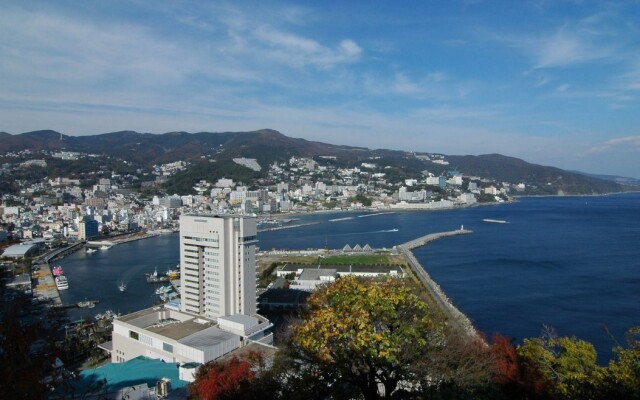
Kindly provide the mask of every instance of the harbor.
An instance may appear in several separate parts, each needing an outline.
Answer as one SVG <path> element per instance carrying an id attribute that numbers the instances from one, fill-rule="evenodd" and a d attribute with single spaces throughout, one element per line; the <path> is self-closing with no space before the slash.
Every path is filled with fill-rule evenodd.
<path id="1" fill-rule="evenodd" d="M 414 255 L 412 250 L 439 239 L 473 233 L 473 231 L 465 230 L 461 226 L 461 229 L 452 231 L 430 234 L 418 238 L 396 246 L 399 251 L 406 259 L 412 271 L 447 317 L 450 322 L 465 332 L 468 336 L 473 337 L 477 336 L 478 334 L 469 318 L 455 307 L 440 287 L 430 276 L 425 269 Z"/>
<path id="2" fill-rule="evenodd" d="M 488 333 L 500 332 L 516 339 L 538 336 L 543 323 L 553 326 L 563 334 L 575 334 L 595 344 L 600 358 L 607 359 L 611 356 L 610 337 L 601 333 L 600 326 L 605 323 L 618 340 L 623 340 L 625 330 L 636 323 L 621 311 L 631 306 L 621 297 L 637 299 L 637 291 L 628 282 L 637 277 L 634 258 L 627 258 L 613 250 L 629 248 L 634 237 L 619 235 L 615 227 L 629 225 L 627 218 L 632 202 L 615 195 L 596 199 L 607 206 L 607 218 L 589 219 L 583 218 L 584 202 L 577 198 L 545 198 L 525 199 L 500 207 L 479 207 L 439 213 L 397 213 L 336 223 L 326 223 L 330 219 L 348 216 L 344 213 L 312 215 L 298 222 L 321 222 L 306 228 L 257 234 L 262 255 L 274 257 L 282 255 L 318 257 L 324 248 L 339 249 L 346 244 L 367 243 L 377 249 L 390 249 L 399 242 L 412 248 L 404 253 L 419 278 L 424 265 L 433 283 L 431 293 L 443 292 L 441 296 L 433 296 L 446 304 L 446 299 L 470 318 L 476 330 Z M 175 266 L 179 249 L 179 235 L 169 234 L 129 243 L 106 251 L 87 252 L 78 251 L 59 261 L 70 281 L 70 288 L 62 294 L 64 304 L 72 304 L 87 299 L 100 299 L 95 309 L 69 309 L 79 316 L 111 309 L 123 313 L 152 306 L 159 299 L 155 292 L 159 285 L 148 284 L 143 276 L 157 268 L 159 273 Z M 431 232 L 446 232 L 462 224 L 474 234 L 450 240 L 434 240 L 424 235 L 426 229 Z M 576 275 L 590 277 L 578 287 L 570 284 Z M 584 247 L 587 243 L 602 242 L 607 253 L 596 247 Z M 122 281 L 127 282 L 127 291 L 120 292 L 117 285 Z M 591 303 L 592 298 L 607 298 L 607 303 Z M 513 307 L 526 311 L 514 319 Z M 487 223 L 484 219 L 507 221 L 507 224 Z M 565 304 L 567 308 L 559 310 L 557 304 Z M 590 200 L 589 208 L 596 204 L 596 200 Z M 563 223 L 565 217 L 574 225 Z M 543 237 L 533 232 L 547 232 Z"/>

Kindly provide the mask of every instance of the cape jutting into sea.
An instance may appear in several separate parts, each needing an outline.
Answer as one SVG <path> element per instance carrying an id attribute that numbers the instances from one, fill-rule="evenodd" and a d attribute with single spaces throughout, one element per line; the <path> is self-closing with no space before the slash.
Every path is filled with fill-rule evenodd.
<path id="1" fill-rule="evenodd" d="M 469 316 L 478 329 L 490 336 L 496 332 L 515 338 L 519 343 L 523 338 L 540 336 L 544 325 L 552 326 L 560 336 L 574 336 L 594 343 L 601 363 L 611 358 L 615 339 L 624 345 L 624 333 L 629 328 L 640 323 L 640 193 L 607 196 L 521 198 L 515 203 L 433 212 L 400 212 L 366 216 L 361 212 L 302 215 L 290 223 L 321 222 L 315 225 L 260 233 L 258 237 L 260 250 L 273 249 L 341 248 L 367 245 L 377 248 L 388 248 L 426 234 L 463 228 L 473 230 L 474 234 L 438 240 L 414 251 L 417 258 L 463 313 Z M 154 294 L 156 286 L 145 283 L 144 273 L 156 269 L 161 273 L 175 266 L 179 261 L 178 235 L 172 234 L 125 244 L 90 254 L 82 250 L 60 261 L 71 287 L 61 295 L 65 303 L 99 299 L 99 305 L 91 310 L 74 310 L 73 315 L 78 316 L 110 309 L 123 313 L 151 306 L 158 297 Z M 127 283 L 127 291 L 120 292 L 117 285 L 122 282 Z M 485 218 L 506 221 L 506 224 L 485 222 Z"/>

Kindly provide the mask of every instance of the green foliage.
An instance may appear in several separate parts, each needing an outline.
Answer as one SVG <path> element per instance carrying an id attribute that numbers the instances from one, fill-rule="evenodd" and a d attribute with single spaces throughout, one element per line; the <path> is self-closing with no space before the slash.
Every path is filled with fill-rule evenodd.
<path id="1" fill-rule="evenodd" d="M 257 282 L 257 287 L 262 288 L 266 288 L 269 284 L 275 280 L 273 272 L 280 264 L 275 262 L 270 264 L 268 268 L 267 268 L 260 274 L 258 284 Z"/>
<path id="2" fill-rule="evenodd" d="M 318 263 L 324 265 L 388 265 L 392 263 L 389 256 L 385 254 L 355 254 L 353 255 L 344 255 L 330 256 L 318 258 Z"/>
<path id="3" fill-rule="evenodd" d="M 350 200 L 353 202 L 357 202 L 360 203 L 364 206 L 367 206 L 365 207 L 371 206 L 372 202 L 371 199 L 362 194 L 358 194 Z"/>
<path id="4" fill-rule="evenodd" d="M 602 391 L 603 397 L 614 399 L 615 398 L 640 399 L 640 341 L 638 340 L 640 335 L 640 325 L 630 329 L 627 333 L 627 347 L 617 346 L 614 350 L 616 357 L 609 364 L 602 374 Z"/>
<path id="5" fill-rule="evenodd" d="M 195 164 L 171 177 L 163 186 L 167 193 L 176 193 L 182 195 L 191 194 L 195 193 L 193 186 L 202 179 L 212 183 L 221 178 L 228 178 L 238 182 L 248 183 L 260 176 L 260 174 L 246 167 L 237 164 L 230 160 L 223 160 L 216 162 L 203 161 Z"/>
<path id="6" fill-rule="evenodd" d="M 310 312 L 304 319 L 303 323 L 294 328 L 292 343 L 295 355 L 308 366 L 300 373 L 320 375 L 324 379 L 316 384 L 325 385 L 327 389 L 347 384 L 358 389 L 366 399 L 379 398 L 378 385 L 384 385 L 386 393 L 391 394 L 401 380 L 408 380 L 412 377 L 411 366 L 442 342 L 444 335 L 444 323 L 409 281 L 397 279 L 375 280 L 364 280 L 349 276 L 315 292 L 309 299 Z"/>

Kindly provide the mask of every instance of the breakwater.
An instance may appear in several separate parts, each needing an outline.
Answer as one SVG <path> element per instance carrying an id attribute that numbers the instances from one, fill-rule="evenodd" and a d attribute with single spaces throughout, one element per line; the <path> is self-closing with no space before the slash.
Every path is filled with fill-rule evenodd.
<path id="1" fill-rule="evenodd" d="M 320 222 L 316 221 L 313 222 L 303 223 L 292 225 L 280 226 L 271 228 L 259 229 L 258 228 L 258 232 L 262 232 L 275 231 L 289 229 L 302 227 L 320 224 Z"/>
<path id="2" fill-rule="evenodd" d="M 116 237 L 110 240 L 101 240 L 87 241 L 86 243 L 87 247 L 97 247 L 106 246 L 111 247 L 117 245 L 150 238 L 158 236 L 162 233 L 155 231 L 141 234 L 127 235 Z"/>
<path id="3" fill-rule="evenodd" d="M 430 242 L 443 238 L 473 233 L 469 230 L 460 229 L 459 230 L 444 232 L 426 235 L 397 246 L 396 247 L 407 260 L 411 269 L 426 289 L 437 304 L 445 314 L 450 322 L 463 331 L 469 336 L 473 337 L 477 336 L 477 332 L 469 318 L 455 307 L 437 283 L 433 280 L 410 250 L 426 245 Z"/>

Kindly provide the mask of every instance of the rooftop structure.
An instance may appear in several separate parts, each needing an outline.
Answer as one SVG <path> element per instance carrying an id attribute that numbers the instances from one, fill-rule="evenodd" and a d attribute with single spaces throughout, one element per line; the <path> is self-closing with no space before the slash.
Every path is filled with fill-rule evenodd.
<path id="1" fill-rule="evenodd" d="M 255 249 L 257 228 L 255 218 L 251 217 L 224 215 L 199 215 L 183 215 L 180 219 L 180 262 L 182 267 L 181 286 L 182 311 L 197 314 L 211 319 L 236 314 L 252 315 L 256 313 L 256 274 Z"/>
<path id="2" fill-rule="evenodd" d="M 18 258 L 27 257 L 32 255 L 37 252 L 38 249 L 45 244 L 45 239 L 40 238 L 10 246 L 2 253 L 2 257 Z"/>
<path id="3" fill-rule="evenodd" d="M 112 363 L 125 362 L 139 356 L 162 359 L 166 362 L 174 362 L 187 363 L 191 362 L 202 363 L 217 359 L 251 342 L 271 343 L 273 337 L 268 330 L 273 326 L 266 318 L 258 316 L 235 315 L 221 318 L 216 321 L 164 307 L 154 307 L 116 318 L 113 322 L 113 340 L 111 353 Z"/>
<path id="4" fill-rule="evenodd" d="M 276 271 L 277 277 L 284 277 L 293 274 L 295 274 L 291 287 L 300 290 L 312 290 L 319 285 L 325 283 L 334 281 L 338 277 L 349 275 L 353 275 L 367 277 L 376 277 L 381 275 L 385 275 L 397 277 L 404 277 L 405 273 L 401 267 L 396 265 L 378 266 L 380 265 L 316 265 L 318 266 L 299 264 L 287 264 Z"/>

